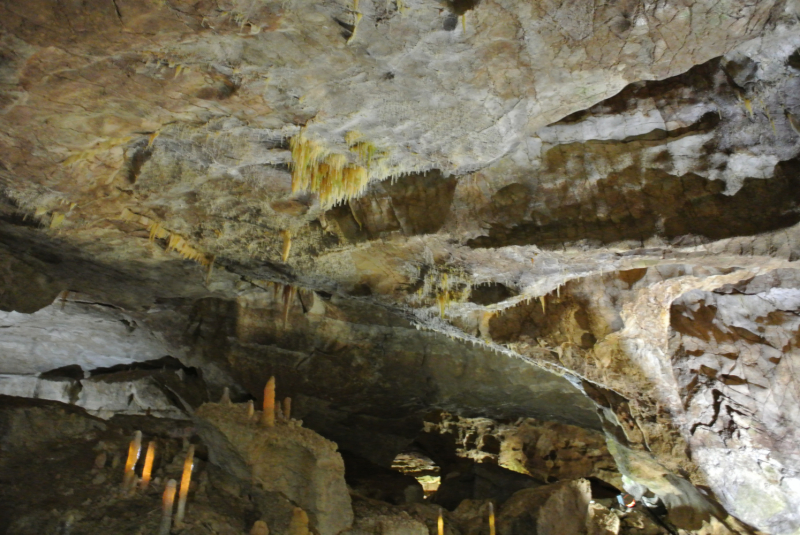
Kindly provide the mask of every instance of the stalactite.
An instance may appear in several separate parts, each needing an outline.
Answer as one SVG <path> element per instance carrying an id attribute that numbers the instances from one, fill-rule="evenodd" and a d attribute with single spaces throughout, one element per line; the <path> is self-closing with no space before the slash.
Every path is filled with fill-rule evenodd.
<path id="1" fill-rule="evenodd" d="M 286 328 L 288 321 L 289 312 L 296 293 L 296 287 L 289 285 L 284 285 L 282 295 L 283 293 L 283 324 L 284 328 Z"/>
<path id="2" fill-rule="evenodd" d="M 282 230 L 280 234 L 283 240 L 282 255 L 282 262 L 286 263 L 288 259 L 290 252 L 292 244 L 292 236 L 291 231 L 287 230 Z"/>

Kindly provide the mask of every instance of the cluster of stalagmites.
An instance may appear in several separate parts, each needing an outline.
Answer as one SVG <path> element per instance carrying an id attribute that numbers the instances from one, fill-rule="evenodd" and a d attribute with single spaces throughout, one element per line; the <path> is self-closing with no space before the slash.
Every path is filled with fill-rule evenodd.
<path id="1" fill-rule="evenodd" d="M 165 484 L 162 507 L 162 518 L 158 533 L 160 535 L 169 535 L 173 522 L 178 526 L 182 525 L 186 510 L 186 506 L 194 463 L 195 445 L 189 445 L 184 460 L 177 507 L 173 517 L 173 511 L 175 496 L 178 486 L 177 481 L 173 479 L 168 480 Z M 122 496 L 130 496 L 136 494 L 137 488 L 143 491 L 147 490 L 150 484 L 156 447 L 155 441 L 149 441 L 140 477 L 137 476 L 136 467 L 140 457 L 142 442 L 142 431 L 136 431 L 134 437 L 129 446 L 121 490 Z M 98 457 L 95 464 L 98 468 L 104 466 L 106 459 L 106 455 L 104 451 Z"/>
<path id="2" fill-rule="evenodd" d="M 273 428 L 279 423 L 292 427 L 301 427 L 302 421 L 291 419 L 291 398 L 285 398 L 282 403 L 275 404 L 275 378 L 272 376 L 265 387 L 263 409 L 260 414 L 256 413 L 252 399 L 238 407 L 231 402 L 229 388 L 225 388 L 219 405 L 228 407 L 233 418 L 240 421 L 244 415 L 244 421 L 254 426 Z M 162 516 L 157 535 L 169 535 L 174 525 L 179 528 L 183 526 L 195 458 L 195 445 L 188 445 L 184 458 L 182 476 L 179 484 L 175 479 L 170 479 L 165 482 L 162 497 Z M 139 476 L 137 472 L 142 450 L 142 431 L 136 431 L 129 445 L 127 459 L 124 467 L 123 480 L 120 492 L 123 498 L 133 496 L 139 491 L 144 492 L 150 487 L 153 465 L 156 453 L 156 441 L 149 440 Z M 309 517 L 301 507 L 294 507 L 288 531 L 290 535 L 309 535 Z M 269 535 L 269 525 L 263 520 L 257 520 L 252 527 L 250 535 Z M 106 465 L 107 454 L 103 452 L 96 457 L 95 466 L 99 469 Z M 176 509 L 175 504 L 176 494 L 178 495 Z"/>
<path id="3" fill-rule="evenodd" d="M 253 401 L 249 400 L 246 404 L 235 404 L 231 402 L 229 389 L 225 387 L 219 404 L 208 403 L 198 410 L 198 418 L 203 419 L 207 418 L 214 419 L 214 414 L 218 414 L 221 408 L 226 420 L 238 426 L 244 426 L 246 433 L 252 438 L 259 439 L 258 429 L 272 430 L 279 424 L 292 428 L 298 428 L 302 427 L 302 421 L 291 419 L 291 398 L 287 397 L 280 403 L 276 403 L 276 384 L 275 377 L 271 377 L 267 382 L 264 391 L 263 405 L 260 414 L 256 411 Z M 294 507 L 288 529 L 288 535 L 309 535 L 309 515 L 300 507 Z M 270 533 L 269 526 L 265 520 L 257 520 L 250 531 L 250 535 L 266 535 Z M 212 439 L 210 449 L 214 449 Z"/>

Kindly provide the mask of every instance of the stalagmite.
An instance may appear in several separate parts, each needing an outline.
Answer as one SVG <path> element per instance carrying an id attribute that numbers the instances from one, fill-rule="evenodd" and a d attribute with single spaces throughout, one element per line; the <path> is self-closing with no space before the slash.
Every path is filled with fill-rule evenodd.
<path id="1" fill-rule="evenodd" d="M 444 535 L 444 529 L 443 512 L 441 508 L 439 508 L 438 521 L 438 535 Z"/>
<path id="2" fill-rule="evenodd" d="M 285 397 L 283 403 L 283 412 L 284 416 L 287 421 L 291 419 L 291 398 L 289 397 Z"/>
<path id="3" fill-rule="evenodd" d="M 489 505 L 489 521 L 490 535 L 496 535 L 495 526 L 495 518 L 494 507 L 492 502 L 490 502 Z"/>
<path id="4" fill-rule="evenodd" d="M 275 379 L 273 375 L 266 384 L 264 391 L 264 397 L 261 424 L 268 427 L 273 427 L 275 423 Z"/>
<path id="5" fill-rule="evenodd" d="M 125 466 L 123 485 L 123 491 L 129 491 L 134 488 L 135 476 L 136 478 L 134 469 L 140 455 L 142 435 L 141 431 L 136 431 L 129 447 L 128 457 Z"/>
<path id="6" fill-rule="evenodd" d="M 142 474 L 141 485 L 142 490 L 147 489 L 150 481 L 152 468 L 155 452 L 155 441 L 150 441 L 146 452 L 145 461 Z"/>
<path id="7" fill-rule="evenodd" d="M 170 479 L 167 483 L 163 496 L 162 507 L 162 518 L 159 530 L 158 535 L 169 535 L 171 529 L 173 504 L 177 483 L 175 479 Z"/>
<path id="8" fill-rule="evenodd" d="M 247 404 L 247 418 L 248 420 L 252 420 L 254 415 L 254 404 L 253 400 L 249 400 Z"/>
<path id="9" fill-rule="evenodd" d="M 222 395 L 220 401 L 220 403 L 225 405 L 229 405 L 231 404 L 230 391 L 228 387 L 224 387 Z"/>
<path id="10" fill-rule="evenodd" d="M 289 525 L 288 532 L 289 535 L 309 535 L 308 523 L 309 521 L 307 513 L 302 508 L 296 507 L 293 510 L 292 518 Z"/>
<path id="11" fill-rule="evenodd" d="M 178 507 L 175 517 L 176 525 L 184 521 L 186 502 L 191 481 L 191 475 L 192 471 L 195 446 L 191 445 L 187 453 L 184 464 L 179 495 Z"/>
<path id="12" fill-rule="evenodd" d="M 257 520 L 254 524 L 250 532 L 250 535 L 269 535 L 269 529 L 266 523 L 261 520 Z"/>

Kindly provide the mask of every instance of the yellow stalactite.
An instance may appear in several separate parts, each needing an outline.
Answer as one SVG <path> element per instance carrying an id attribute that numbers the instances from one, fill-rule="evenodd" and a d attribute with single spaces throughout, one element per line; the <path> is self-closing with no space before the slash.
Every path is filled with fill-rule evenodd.
<path id="1" fill-rule="evenodd" d="M 302 134 L 298 134 L 289 141 L 292 154 L 292 193 L 309 192 L 318 194 L 323 207 L 328 208 L 349 200 L 361 194 L 369 182 L 369 172 L 364 166 L 348 164 L 347 156 L 342 154 L 330 153 L 320 143 L 308 139 Z"/>
<path id="2" fill-rule="evenodd" d="M 284 328 L 286 327 L 290 310 L 291 305 L 294 299 L 296 292 L 296 287 L 289 285 L 284 285 L 282 290 L 283 306 L 283 324 Z"/>
<path id="3" fill-rule="evenodd" d="M 50 228 L 55 229 L 59 228 L 63 223 L 65 219 L 65 214 L 58 212 L 54 212 L 50 224 Z"/>

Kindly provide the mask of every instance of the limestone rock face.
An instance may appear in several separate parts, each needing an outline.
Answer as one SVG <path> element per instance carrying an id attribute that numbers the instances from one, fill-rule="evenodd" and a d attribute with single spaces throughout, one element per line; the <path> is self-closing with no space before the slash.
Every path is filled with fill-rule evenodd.
<path id="1" fill-rule="evenodd" d="M 519 491 L 503 506 L 497 519 L 497 532 L 502 535 L 532 534 L 539 535 L 553 535 L 567 533 L 582 535 L 586 534 L 590 525 L 589 506 L 591 495 L 588 480 L 575 480 L 538 488 Z"/>
<path id="2" fill-rule="evenodd" d="M 313 432 L 292 423 L 278 423 L 275 427 L 265 428 L 248 417 L 245 405 L 205 404 L 196 411 L 195 420 L 199 432 L 208 445 L 210 461 L 238 479 L 253 483 L 267 491 L 280 493 L 305 511 L 310 521 L 309 525 L 322 535 L 335 535 L 353 524 L 353 512 L 344 479 L 344 465 L 341 457 L 336 451 L 336 445 Z"/>
<path id="3" fill-rule="evenodd" d="M 605 436 L 600 432 L 575 426 L 553 422 L 542 422 L 531 418 L 518 420 L 513 423 L 502 423 L 486 418 L 468 418 L 442 412 L 426 420 L 424 430 L 416 439 L 434 459 L 444 474 L 452 468 L 458 470 L 462 459 L 469 459 L 479 463 L 498 465 L 513 471 L 531 476 L 541 483 L 561 480 L 593 477 L 605 481 L 619 488 L 621 484 L 615 461 L 607 449 Z"/>
<path id="4" fill-rule="evenodd" d="M 673 302 L 671 310 L 673 361 L 680 395 L 687 412 L 685 425 L 690 426 L 692 455 L 704 466 L 710 484 L 727 508 L 738 517 L 755 525 L 766 525 L 776 532 L 800 526 L 800 517 L 796 505 L 800 499 L 800 482 L 795 471 L 800 464 L 796 446 L 800 413 L 797 409 L 799 393 L 794 368 L 798 358 L 800 291 L 797 283 L 800 271 L 778 270 L 708 291 L 690 291 Z"/>

